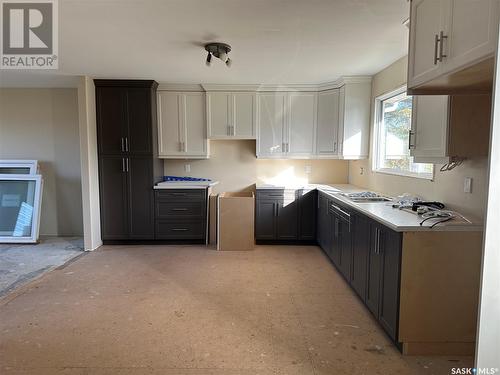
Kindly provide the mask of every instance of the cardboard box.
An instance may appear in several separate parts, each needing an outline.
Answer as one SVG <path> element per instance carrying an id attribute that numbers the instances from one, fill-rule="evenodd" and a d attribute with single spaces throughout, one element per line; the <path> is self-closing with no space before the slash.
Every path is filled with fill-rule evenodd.
<path id="1" fill-rule="evenodd" d="M 254 220 L 255 198 L 253 192 L 226 193 L 219 194 L 218 199 L 218 221 L 217 225 L 218 237 L 217 249 L 226 251 L 231 250 L 254 250 Z"/>

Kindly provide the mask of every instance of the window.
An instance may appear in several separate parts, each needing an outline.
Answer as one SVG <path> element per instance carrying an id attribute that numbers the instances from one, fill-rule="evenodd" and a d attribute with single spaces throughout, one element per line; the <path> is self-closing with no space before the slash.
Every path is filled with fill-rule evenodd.
<path id="1" fill-rule="evenodd" d="M 412 106 L 412 98 L 406 95 L 406 89 L 405 87 L 375 99 L 375 119 L 374 146 L 373 169 L 378 172 L 429 179 L 433 179 L 433 164 L 414 163 L 408 146 L 409 138 L 409 131 L 411 128 Z"/>

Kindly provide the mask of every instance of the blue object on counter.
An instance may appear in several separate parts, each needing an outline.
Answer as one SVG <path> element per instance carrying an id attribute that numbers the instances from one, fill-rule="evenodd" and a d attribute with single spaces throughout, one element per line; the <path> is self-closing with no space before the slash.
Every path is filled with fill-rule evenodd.
<path id="1" fill-rule="evenodd" d="M 211 181 L 210 179 L 200 178 L 190 177 L 172 176 L 163 176 L 163 181 L 166 182 L 173 181 L 171 182 L 180 181 Z"/>

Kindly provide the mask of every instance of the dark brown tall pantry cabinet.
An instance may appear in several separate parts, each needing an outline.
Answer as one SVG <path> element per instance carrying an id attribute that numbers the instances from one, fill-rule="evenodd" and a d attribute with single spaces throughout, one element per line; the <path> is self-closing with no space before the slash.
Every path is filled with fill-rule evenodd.
<path id="1" fill-rule="evenodd" d="M 156 182 L 160 181 L 163 174 L 162 163 L 157 153 L 156 96 L 157 82 L 149 80 L 108 80 L 94 79 L 96 90 L 96 102 L 98 153 L 101 224 L 101 234 L 103 242 L 153 240 L 155 236 L 154 229 L 154 200 L 153 187 Z"/>

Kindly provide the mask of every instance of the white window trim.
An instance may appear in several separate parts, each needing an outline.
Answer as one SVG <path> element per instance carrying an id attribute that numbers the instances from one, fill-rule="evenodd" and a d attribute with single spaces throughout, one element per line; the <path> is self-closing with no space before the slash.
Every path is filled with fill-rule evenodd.
<path id="1" fill-rule="evenodd" d="M 428 180 L 433 181 L 434 179 L 435 168 L 433 167 L 432 173 L 417 173 L 409 171 L 386 168 L 379 168 L 379 150 L 380 136 L 379 132 L 382 114 L 382 102 L 387 99 L 403 93 L 407 91 L 407 86 L 405 85 L 376 97 L 374 101 L 374 108 L 373 119 L 374 119 L 372 147 L 373 151 L 372 158 L 372 172 L 391 175 Z"/>

